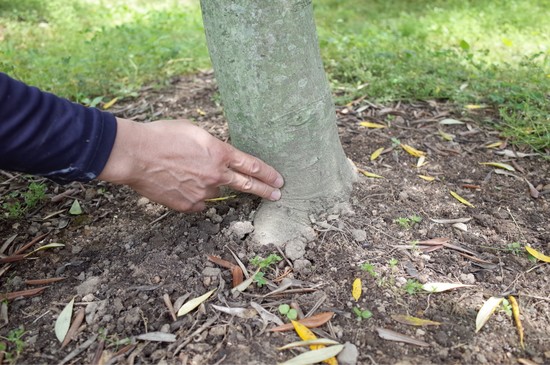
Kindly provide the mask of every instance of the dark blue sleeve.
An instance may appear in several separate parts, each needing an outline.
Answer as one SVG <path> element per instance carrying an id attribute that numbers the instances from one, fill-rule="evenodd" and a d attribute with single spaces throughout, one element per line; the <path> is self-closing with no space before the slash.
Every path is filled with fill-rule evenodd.
<path id="1" fill-rule="evenodd" d="M 75 181 L 88 181 L 97 177 L 104 168 L 113 146 L 116 134 L 116 119 L 112 114 L 93 108 L 87 108 L 25 84 L 0 73 L 0 169 L 9 170 L 44 176 L 60 183 Z"/>

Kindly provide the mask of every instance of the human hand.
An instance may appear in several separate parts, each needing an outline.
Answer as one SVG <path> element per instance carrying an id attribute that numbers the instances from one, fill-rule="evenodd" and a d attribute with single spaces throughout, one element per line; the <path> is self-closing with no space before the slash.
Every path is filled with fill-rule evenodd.
<path id="1" fill-rule="evenodd" d="M 284 184 L 282 176 L 274 169 L 257 158 L 238 150 L 232 146 L 217 139 L 201 128 L 186 120 L 159 121 L 145 124 L 117 118 L 117 134 L 114 146 L 106 166 L 98 178 L 105 181 L 127 185 L 142 195 L 158 203 L 179 211 L 199 211 L 205 208 L 205 199 L 219 197 L 219 186 L 227 186 L 236 190 L 257 195 L 273 201 L 279 200 L 281 193 L 279 189 Z"/>

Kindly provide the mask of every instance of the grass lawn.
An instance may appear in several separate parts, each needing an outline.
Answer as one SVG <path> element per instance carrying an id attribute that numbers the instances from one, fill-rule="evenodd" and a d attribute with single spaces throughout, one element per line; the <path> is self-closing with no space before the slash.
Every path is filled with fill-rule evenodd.
<path id="1" fill-rule="evenodd" d="M 397 100 L 436 98 L 450 99 L 458 104 L 486 104 L 498 108 L 500 118 L 488 121 L 507 135 L 540 150 L 550 148 L 550 22 L 546 19 L 550 11 L 550 3 L 546 0 L 473 1 L 457 0 L 409 1 L 314 0 L 323 58 L 333 86 L 347 91 L 344 98 L 349 100 L 366 93 L 370 99 L 385 102 Z M 0 0 L 0 70 L 29 83 L 90 105 L 117 96 L 131 96 L 142 84 L 153 82 L 160 86 L 172 76 L 210 67 L 203 31 L 198 0 L 183 0 Z"/>

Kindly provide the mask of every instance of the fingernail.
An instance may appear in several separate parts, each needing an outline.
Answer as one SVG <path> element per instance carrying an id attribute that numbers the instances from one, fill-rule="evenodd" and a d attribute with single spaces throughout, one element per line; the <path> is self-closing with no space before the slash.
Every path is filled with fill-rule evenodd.
<path id="1" fill-rule="evenodd" d="M 271 195 L 270 196 L 270 200 L 272 201 L 276 201 L 280 199 L 281 197 L 281 192 L 278 188 L 277 190 L 273 191 Z"/>
<path id="2" fill-rule="evenodd" d="M 282 177 L 280 176 L 275 180 L 274 185 L 275 187 L 280 188 L 284 185 L 284 181 Z"/>

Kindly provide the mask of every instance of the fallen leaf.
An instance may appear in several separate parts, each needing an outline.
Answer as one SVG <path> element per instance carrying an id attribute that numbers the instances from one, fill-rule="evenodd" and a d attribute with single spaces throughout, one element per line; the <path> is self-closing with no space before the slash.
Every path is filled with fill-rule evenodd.
<path id="1" fill-rule="evenodd" d="M 33 254 L 42 250 L 44 250 L 54 248 L 65 247 L 65 245 L 60 243 L 49 243 L 51 244 L 47 244 L 40 247 L 25 255 L 25 256 L 29 256 Z"/>
<path id="2" fill-rule="evenodd" d="M 464 218 L 446 219 L 434 219 L 430 218 L 431 221 L 436 223 L 443 224 L 465 223 L 466 223 L 472 220 L 472 218 Z"/>
<path id="3" fill-rule="evenodd" d="M 215 198 L 206 199 L 203 201 L 208 202 L 214 202 L 227 200 L 232 199 L 236 197 L 236 195 L 230 195 L 228 196 L 221 197 Z"/>
<path id="4" fill-rule="evenodd" d="M 513 166 L 504 163 L 492 162 L 481 162 L 478 164 L 492 166 L 514 172 L 515 171 L 516 171 Z"/>
<path id="5" fill-rule="evenodd" d="M 59 281 L 65 280 L 67 278 L 63 277 L 57 277 L 55 278 L 40 279 L 30 280 L 26 280 L 25 283 L 27 285 L 45 285 Z"/>
<path id="6" fill-rule="evenodd" d="M 541 261 L 548 263 L 550 263 L 550 256 L 545 255 L 539 252 L 533 248 L 529 246 L 525 246 L 525 248 L 529 254 Z"/>
<path id="7" fill-rule="evenodd" d="M 486 145 L 485 148 L 490 149 L 496 148 L 500 147 L 503 143 L 503 141 L 499 141 L 497 142 L 496 142 Z"/>
<path id="8" fill-rule="evenodd" d="M 282 363 L 277 364 L 279 365 L 306 365 L 315 364 L 333 358 L 340 353 L 343 349 L 345 345 L 335 345 L 333 346 L 326 347 L 316 350 L 308 351 Z"/>
<path id="9" fill-rule="evenodd" d="M 22 297 L 28 297 L 36 295 L 40 293 L 48 287 L 39 287 L 39 288 L 23 290 L 24 291 L 18 291 L 0 294 L 0 301 L 7 300 L 11 300 Z"/>
<path id="10" fill-rule="evenodd" d="M 291 322 L 293 326 L 295 331 L 302 340 L 312 340 L 317 338 L 313 332 L 305 326 L 299 322 L 297 321 L 291 320 Z M 313 345 L 311 348 L 314 349 Z"/>
<path id="11" fill-rule="evenodd" d="M 241 284 L 244 280 L 243 272 L 241 268 L 239 266 L 235 266 L 231 269 L 232 279 L 232 287 L 236 287 Z"/>
<path id="12" fill-rule="evenodd" d="M 212 307 L 217 310 L 230 315 L 245 319 L 248 319 L 256 317 L 258 313 L 255 309 L 244 308 L 236 307 L 225 307 L 212 304 Z"/>
<path id="13" fill-rule="evenodd" d="M 279 351 L 285 350 L 297 347 L 300 347 L 314 345 L 335 345 L 339 344 L 338 342 L 333 340 L 321 338 L 322 339 L 317 339 L 302 341 L 294 342 L 278 348 L 276 349 Z"/>
<path id="14" fill-rule="evenodd" d="M 378 149 L 371 154 L 370 159 L 372 161 L 376 160 L 381 154 L 384 150 L 384 148 L 382 147 Z"/>
<path id="15" fill-rule="evenodd" d="M 465 199 L 463 198 L 455 192 L 454 191 L 450 191 L 450 194 L 456 199 L 463 204 L 473 208 L 475 208 L 475 206 Z"/>
<path id="16" fill-rule="evenodd" d="M 420 156 L 417 162 L 416 167 L 419 168 L 424 166 L 429 163 L 425 161 L 427 160 L 426 159 L 425 156 Z"/>
<path id="17" fill-rule="evenodd" d="M 523 153 L 514 151 L 509 149 L 504 149 L 506 150 L 495 151 L 494 153 L 498 155 L 502 155 L 506 157 L 515 158 L 523 158 L 532 156 L 536 156 L 539 154 L 535 153 Z"/>
<path id="18" fill-rule="evenodd" d="M 376 329 L 380 338 L 392 341 L 408 343 L 409 344 L 425 347 L 429 346 L 429 344 L 425 342 L 403 334 L 390 330 L 378 327 Z"/>
<path id="19" fill-rule="evenodd" d="M 59 342 L 63 342 L 67 334 L 71 324 L 71 319 L 73 310 L 74 300 L 75 298 L 73 297 L 70 302 L 66 305 L 57 318 L 55 324 L 55 334 Z"/>
<path id="20" fill-rule="evenodd" d="M 454 125 L 465 124 L 464 122 L 454 119 L 448 118 L 440 121 L 439 124 L 444 125 Z"/>
<path id="21" fill-rule="evenodd" d="M 523 365 L 539 365 L 539 364 L 531 360 L 524 358 L 517 358 L 518 363 L 522 364 Z M 550 78 L 550 75 L 549 76 Z"/>
<path id="22" fill-rule="evenodd" d="M 212 262 L 218 265 L 228 269 L 232 269 L 236 265 L 226 260 L 222 259 L 219 257 L 212 255 L 207 255 L 207 259 Z"/>
<path id="23" fill-rule="evenodd" d="M 425 152 L 418 150 L 411 146 L 404 144 L 400 144 L 400 145 L 406 152 L 415 157 L 419 157 L 427 155 L 426 154 Z"/>
<path id="24" fill-rule="evenodd" d="M 355 300 L 358 301 L 361 295 L 362 291 L 362 283 L 360 278 L 356 278 L 353 283 L 352 288 L 352 295 Z"/>
<path id="25" fill-rule="evenodd" d="M 116 97 L 112 99 L 108 102 L 103 105 L 103 109 L 106 110 L 113 106 L 118 100 L 118 97 Z"/>
<path id="26" fill-rule="evenodd" d="M 70 342 L 76 335 L 84 319 L 85 315 L 85 308 L 81 307 L 75 316 L 75 317 L 62 343 L 61 348 L 63 348 L 70 343 Z"/>
<path id="27" fill-rule="evenodd" d="M 69 211 L 69 214 L 74 215 L 79 215 L 83 212 L 81 207 L 80 204 L 76 198 L 73 202 Z"/>
<path id="28" fill-rule="evenodd" d="M 251 307 L 255 309 L 258 313 L 264 322 L 266 327 L 268 322 L 271 322 L 275 323 L 280 326 L 284 325 L 283 321 L 277 316 L 271 313 L 257 303 L 253 302 L 250 302 Z M 290 328 L 292 329 L 293 327 L 291 323 L 289 323 Z"/>
<path id="29" fill-rule="evenodd" d="M 465 108 L 472 110 L 487 108 L 487 105 L 483 105 L 469 104 L 465 106 L 467 107 Z"/>
<path id="30" fill-rule="evenodd" d="M 476 317 L 476 333 L 480 331 L 481 329 L 489 319 L 497 308 L 499 307 L 504 298 L 502 297 L 490 297 L 483 305 L 479 311 Z"/>
<path id="31" fill-rule="evenodd" d="M 539 198 L 540 194 L 540 193 L 526 178 L 525 181 L 528 185 L 529 191 L 532 198 L 537 199 Z"/>
<path id="32" fill-rule="evenodd" d="M 359 169 L 358 170 L 358 171 L 367 177 L 372 178 L 382 178 L 384 177 L 376 174 L 372 173 L 371 173 L 365 170 Z"/>
<path id="33" fill-rule="evenodd" d="M 330 320 L 333 316 L 335 312 L 324 312 L 305 318 L 301 319 L 296 322 L 298 322 L 309 328 L 314 328 L 319 327 Z M 294 329 L 292 323 L 288 323 L 270 329 L 269 331 L 276 332 L 282 332 Z"/>
<path id="34" fill-rule="evenodd" d="M 422 288 L 426 291 L 434 293 L 437 293 L 455 289 L 475 286 L 476 285 L 472 285 L 457 283 L 449 283 L 439 282 L 436 282 L 432 283 L 427 283 L 422 285 Z"/>
<path id="35" fill-rule="evenodd" d="M 190 312 L 201 304 L 209 298 L 216 290 L 215 288 L 199 297 L 192 299 L 184 304 L 178 311 L 177 316 L 182 316 Z"/>
<path id="36" fill-rule="evenodd" d="M 461 231 L 466 232 L 467 232 L 468 228 L 468 226 L 466 224 L 462 223 L 455 223 L 451 226 Z"/>
<path id="37" fill-rule="evenodd" d="M 260 272 L 260 268 L 258 268 L 254 274 L 240 284 L 233 288 L 231 290 L 232 293 L 239 292 L 244 292 L 253 282 L 256 275 L 256 274 Z"/>
<path id="38" fill-rule="evenodd" d="M 365 121 L 359 123 L 361 126 L 374 129 L 379 129 L 386 128 L 388 127 L 382 124 Z"/>
<path id="39" fill-rule="evenodd" d="M 207 113 L 201 109 L 199 108 L 196 109 L 196 110 L 199 115 L 201 116 L 205 116 Z"/>
<path id="40" fill-rule="evenodd" d="M 150 332 L 146 333 L 136 336 L 137 341 L 138 340 L 148 341 L 161 342 L 175 342 L 176 340 L 176 335 L 169 333 L 162 332 L 158 331 L 159 332 Z"/>
<path id="41" fill-rule="evenodd" d="M 441 130 L 438 130 L 439 133 L 444 140 L 449 141 L 453 141 L 456 136 L 445 132 Z"/>
<path id="42" fill-rule="evenodd" d="M 176 313 L 173 305 L 169 295 L 166 292 L 163 296 L 163 298 L 164 302 L 167 307 L 170 314 L 173 320 L 174 321 L 178 320 L 177 319 Z"/>
<path id="43" fill-rule="evenodd" d="M 423 319 L 407 315 L 391 315 L 391 318 L 395 320 L 400 323 L 408 325 L 417 326 L 428 326 L 432 325 L 437 326 L 441 325 L 441 323 L 425 319 Z"/>
<path id="44" fill-rule="evenodd" d="M 518 303 L 514 296 L 510 295 L 508 298 L 510 303 L 512 307 L 512 311 L 513 315 L 516 325 L 520 341 L 520 345 L 522 349 L 525 349 L 524 340 L 524 332 L 520 317 L 520 312 Z"/>
<path id="45" fill-rule="evenodd" d="M 424 175 L 416 175 L 420 178 L 426 181 L 430 182 L 435 180 L 435 177 Z"/>

